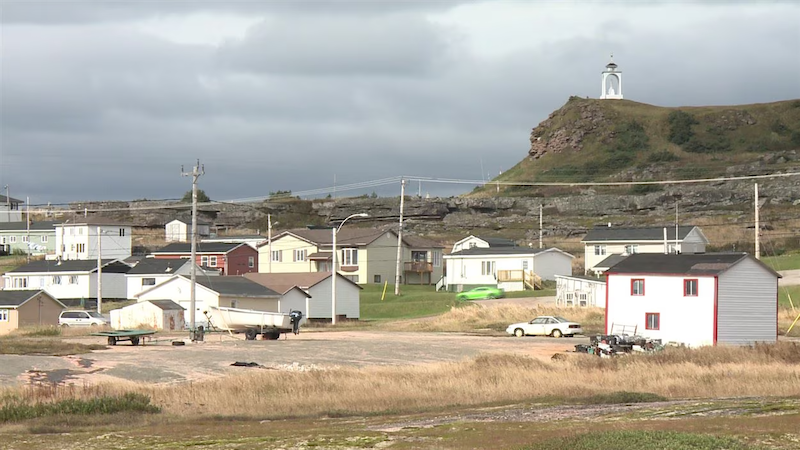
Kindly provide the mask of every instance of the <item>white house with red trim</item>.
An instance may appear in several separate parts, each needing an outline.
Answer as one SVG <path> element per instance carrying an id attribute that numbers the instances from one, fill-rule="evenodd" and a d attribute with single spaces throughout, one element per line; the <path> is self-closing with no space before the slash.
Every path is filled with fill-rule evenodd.
<path id="1" fill-rule="evenodd" d="M 777 338 L 778 296 L 778 273 L 746 253 L 672 254 L 643 254 L 630 255 L 607 271 L 605 325 L 606 334 L 635 334 L 650 338 L 696 346 L 724 344 L 731 345 L 748 345 L 757 342 L 775 342 Z"/>

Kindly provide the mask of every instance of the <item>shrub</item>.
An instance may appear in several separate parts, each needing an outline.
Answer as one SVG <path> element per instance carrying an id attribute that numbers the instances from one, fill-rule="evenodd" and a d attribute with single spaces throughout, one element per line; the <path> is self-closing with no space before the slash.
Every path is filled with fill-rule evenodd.
<path id="1" fill-rule="evenodd" d="M 595 395 L 584 399 L 584 403 L 591 404 L 619 404 L 640 403 L 666 401 L 667 399 L 663 396 L 652 393 L 647 393 L 622 391 L 612 392 L 613 393 Z"/>
<path id="2" fill-rule="evenodd" d="M 668 138 L 670 142 L 678 145 L 682 145 L 690 141 L 694 135 L 692 129 L 692 125 L 697 124 L 697 120 L 690 114 L 680 110 L 676 110 L 671 112 L 668 116 L 668 121 L 670 129 Z"/>
<path id="3" fill-rule="evenodd" d="M 614 148 L 611 152 L 617 152 L 634 153 L 647 150 L 649 146 L 649 138 L 643 126 L 639 122 L 631 121 L 618 125 L 615 129 L 615 133 Z"/>
<path id="4" fill-rule="evenodd" d="M 25 328 L 20 330 L 19 333 L 24 336 L 37 337 L 42 337 L 61 336 L 61 328 L 54 326 L 50 326 L 48 327 L 41 327 Z"/>
<path id="5" fill-rule="evenodd" d="M 631 195 L 638 195 L 645 194 L 662 191 L 663 187 L 662 185 L 649 184 L 645 185 L 633 185 L 629 191 Z"/>
<path id="6" fill-rule="evenodd" d="M 160 408 L 150 404 L 150 398 L 142 394 L 132 393 L 127 393 L 121 396 L 106 396 L 87 400 L 79 399 L 67 399 L 52 403 L 45 403 L 27 404 L 16 402 L 9 403 L 0 408 L 0 423 L 20 421 L 42 417 L 58 415 L 80 415 L 111 414 L 123 412 L 154 413 L 160 412 Z"/>
<path id="7" fill-rule="evenodd" d="M 669 151 L 665 149 L 651 154 L 648 157 L 648 162 L 656 163 L 659 162 L 670 162 L 679 161 L 680 157 Z"/>

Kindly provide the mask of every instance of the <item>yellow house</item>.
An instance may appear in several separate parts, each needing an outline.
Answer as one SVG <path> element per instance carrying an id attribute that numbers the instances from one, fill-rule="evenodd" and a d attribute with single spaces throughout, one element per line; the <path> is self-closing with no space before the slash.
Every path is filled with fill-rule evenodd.
<path id="1" fill-rule="evenodd" d="M 43 290 L 0 290 L 0 335 L 7 334 L 16 329 L 28 326 L 57 326 L 59 315 L 67 307 Z"/>
<path id="2" fill-rule="evenodd" d="M 337 233 L 338 272 L 357 284 L 390 282 L 394 284 L 396 272 L 398 235 L 393 231 L 385 231 L 374 229 L 343 228 Z M 328 229 L 295 229 L 283 232 L 273 238 L 271 242 L 263 243 L 259 246 L 259 273 L 331 272 L 332 230 Z M 401 282 L 408 284 L 433 284 L 438 282 L 443 274 L 443 246 L 435 242 L 415 236 L 404 236 L 402 242 L 401 265 Z"/>

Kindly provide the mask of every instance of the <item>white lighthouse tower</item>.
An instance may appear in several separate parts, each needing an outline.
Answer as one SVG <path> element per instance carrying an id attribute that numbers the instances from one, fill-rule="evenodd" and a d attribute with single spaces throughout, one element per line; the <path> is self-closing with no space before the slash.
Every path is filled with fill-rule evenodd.
<path id="1" fill-rule="evenodd" d="M 622 72 L 617 69 L 618 65 L 613 62 L 613 53 L 611 56 L 611 60 L 606 66 L 606 70 L 602 72 L 602 91 L 600 99 L 623 99 L 622 88 Z"/>

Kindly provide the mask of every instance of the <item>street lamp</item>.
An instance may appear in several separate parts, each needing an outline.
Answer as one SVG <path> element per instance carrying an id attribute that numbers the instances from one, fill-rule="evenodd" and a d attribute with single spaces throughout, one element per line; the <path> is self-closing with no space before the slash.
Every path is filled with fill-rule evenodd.
<path id="1" fill-rule="evenodd" d="M 337 268 L 337 235 L 339 231 L 348 219 L 355 218 L 366 218 L 370 215 L 366 213 L 356 213 L 358 214 L 353 214 L 345 218 L 338 227 L 333 226 L 332 231 L 332 304 L 332 325 L 335 325 L 336 321 L 336 290 Z"/>

